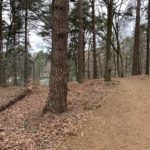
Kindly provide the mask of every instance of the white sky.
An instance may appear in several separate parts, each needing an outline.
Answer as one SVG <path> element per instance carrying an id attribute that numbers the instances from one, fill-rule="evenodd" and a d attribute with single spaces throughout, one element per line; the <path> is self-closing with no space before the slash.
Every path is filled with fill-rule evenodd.
<path id="1" fill-rule="evenodd" d="M 32 32 L 31 32 L 30 36 L 31 52 L 31 53 L 36 52 L 41 50 L 46 51 L 48 46 L 48 43 L 45 42 L 42 38 L 43 37 L 38 36 L 36 33 Z M 124 32 L 124 36 L 131 35 L 130 33 L 132 33 L 133 27 L 133 25 L 129 25 L 129 29 L 128 27 Z M 96 9 L 100 9 L 100 10 L 105 12 L 106 14 L 107 10 L 105 7 L 101 8 L 99 4 L 98 0 L 96 0 Z M 124 10 L 128 2 L 128 0 L 127 1 L 127 2 L 123 5 L 121 9 Z M 74 7 L 74 3 L 70 3 L 70 9 Z M 119 1 L 117 0 L 118 4 L 122 1 L 120 0 Z"/>
<path id="2" fill-rule="evenodd" d="M 49 46 L 47 42 L 45 41 L 44 40 L 41 36 L 39 36 L 35 33 L 31 31 L 29 35 L 31 36 L 29 36 L 29 40 L 31 47 L 29 49 L 31 53 L 38 52 L 36 51 L 41 51 L 41 50 L 45 52 L 47 51 L 47 47 Z"/>
<path id="3" fill-rule="evenodd" d="M 29 38 L 30 43 L 31 47 L 29 47 L 30 52 L 32 53 L 42 50 L 42 51 L 46 51 L 48 50 L 47 47 L 49 47 L 50 43 L 49 43 L 45 41 L 44 40 L 41 36 L 40 36 L 35 32 L 38 32 L 38 29 L 34 30 L 36 29 L 32 30 L 30 30 L 29 35 L 30 35 Z M 131 35 L 133 33 L 134 25 L 135 24 L 131 23 L 127 26 L 126 27 L 125 29 L 124 27 L 124 33 L 123 31 L 124 36 Z M 98 0 L 96 0 L 96 7 L 97 11 L 99 9 L 100 11 L 104 11 L 105 13 L 107 12 L 105 7 L 101 8 L 103 7 L 100 7 Z M 127 0 L 127 2 L 123 5 L 121 9 L 124 10 L 125 10 L 126 7 L 129 0 Z M 70 9 L 72 8 L 74 4 L 72 2 Z M 117 2 L 120 1 L 119 2 L 122 0 L 116 0 Z M 5 16 L 6 18 L 6 15 Z"/>

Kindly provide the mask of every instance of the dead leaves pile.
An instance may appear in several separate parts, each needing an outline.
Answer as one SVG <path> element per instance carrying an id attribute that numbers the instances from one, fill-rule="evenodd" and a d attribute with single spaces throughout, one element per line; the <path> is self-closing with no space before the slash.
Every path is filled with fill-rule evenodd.
<path id="1" fill-rule="evenodd" d="M 0 114 L 0 149 L 3 150 L 11 149 L 12 150 L 51 150 L 56 149 L 57 146 L 63 141 L 65 137 L 71 134 L 75 127 L 87 118 L 89 114 L 89 110 L 96 106 L 102 99 L 102 98 L 106 96 L 117 83 L 116 81 L 112 82 L 108 85 L 100 80 L 91 80 L 79 85 L 77 82 L 69 83 L 68 102 L 68 111 L 60 115 L 56 115 L 49 113 L 44 116 L 41 115 L 41 112 L 46 102 L 48 94 L 48 88 L 42 86 L 35 89 L 27 96 L 21 101 L 18 102 Z"/>

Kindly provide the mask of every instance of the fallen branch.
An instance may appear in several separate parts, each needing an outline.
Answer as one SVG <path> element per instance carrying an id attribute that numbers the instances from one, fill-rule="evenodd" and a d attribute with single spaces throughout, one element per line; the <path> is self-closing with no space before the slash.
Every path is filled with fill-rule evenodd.
<path id="1" fill-rule="evenodd" d="M 29 90 L 24 90 L 24 91 L 20 93 L 20 94 L 13 98 L 14 99 L 8 100 L 10 101 L 5 104 L 1 106 L 0 107 L 0 112 L 5 111 L 3 110 L 7 109 L 17 102 L 21 100 L 27 95 L 28 91 Z"/>

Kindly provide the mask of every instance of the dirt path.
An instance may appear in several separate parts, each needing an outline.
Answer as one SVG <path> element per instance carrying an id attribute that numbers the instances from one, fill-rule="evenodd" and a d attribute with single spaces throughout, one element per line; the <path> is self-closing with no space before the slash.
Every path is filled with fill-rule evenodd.
<path id="1" fill-rule="evenodd" d="M 77 132 L 77 135 L 70 135 L 68 139 L 64 143 L 59 150 L 150 150 L 150 78 L 140 78 L 136 79 L 130 78 L 128 79 L 124 79 L 120 80 L 121 84 L 107 97 L 102 105 L 99 109 L 93 111 L 91 116 L 87 122 L 83 125 L 83 129 Z"/>

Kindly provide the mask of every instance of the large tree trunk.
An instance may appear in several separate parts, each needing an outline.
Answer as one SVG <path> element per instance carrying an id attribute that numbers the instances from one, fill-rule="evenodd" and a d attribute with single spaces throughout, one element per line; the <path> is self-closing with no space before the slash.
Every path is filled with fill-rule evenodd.
<path id="1" fill-rule="evenodd" d="M 79 11 L 78 9 L 79 21 L 79 39 L 78 43 L 79 41 L 78 46 L 78 79 L 79 83 L 82 83 L 84 79 L 84 53 L 83 46 L 84 42 L 83 39 L 84 41 L 83 36 L 83 0 L 79 0 L 78 3 L 78 7 Z"/>
<path id="2" fill-rule="evenodd" d="M 95 0 L 92 0 L 92 23 L 93 37 L 93 78 L 96 79 L 97 79 L 98 74 L 97 76 L 98 73 L 97 68 L 97 61 L 96 46 L 96 35 L 95 20 Z"/>
<path id="3" fill-rule="evenodd" d="M 137 0 L 137 4 L 136 15 L 136 19 L 135 32 L 134 43 L 133 58 L 132 71 L 132 75 L 139 75 L 140 73 L 140 58 L 139 45 L 140 31 L 140 14 L 141 0 Z"/>
<path id="4" fill-rule="evenodd" d="M 25 14 L 25 44 L 24 59 L 24 85 L 26 86 L 27 85 L 28 73 L 28 59 L 27 61 L 28 57 L 28 3 L 26 3 Z"/>
<path id="5" fill-rule="evenodd" d="M 53 16 L 52 20 L 53 24 L 52 33 L 52 65 L 51 69 L 50 82 L 49 95 L 46 107 L 44 109 L 44 113 L 50 110 L 54 112 L 61 113 L 66 111 L 67 109 L 67 83 L 68 79 L 67 64 L 67 49 L 68 29 L 68 13 L 69 1 L 67 0 L 53 0 Z"/>
<path id="6" fill-rule="evenodd" d="M 149 59 L 150 55 L 149 53 L 150 51 L 150 44 L 149 46 L 150 38 L 150 0 L 149 0 L 148 5 L 148 20 L 147 33 L 147 49 L 146 62 L 146 74 L 149 75 L 149 67 L 150 59 L 149 61 L 150 57 Z"/>
<path id="7" fill-rule="evenodd" d="M 112 57 L 111 50 L 111 41 L 112 33 L 113 17 L 113 0 L 110 0 L 110 1 L 108 4 L 107 12 L 108 10 L 107 26 L 107 34 L 106 49 L 106 56 L 105 69 L 105 73 L 104 77 L 105 81 L 111 81 L 111 73 L 112 69 L 111 62 L 112 64 L 111 57 Z"/>
<path id="8" fill-rule="evenodd" d="M 3 64 L 2 66 L 3 58 L 3 37 L 2 24 L 2 2 L 4 1 L 0 0 L 0 87 L 3 83 Z"/>

